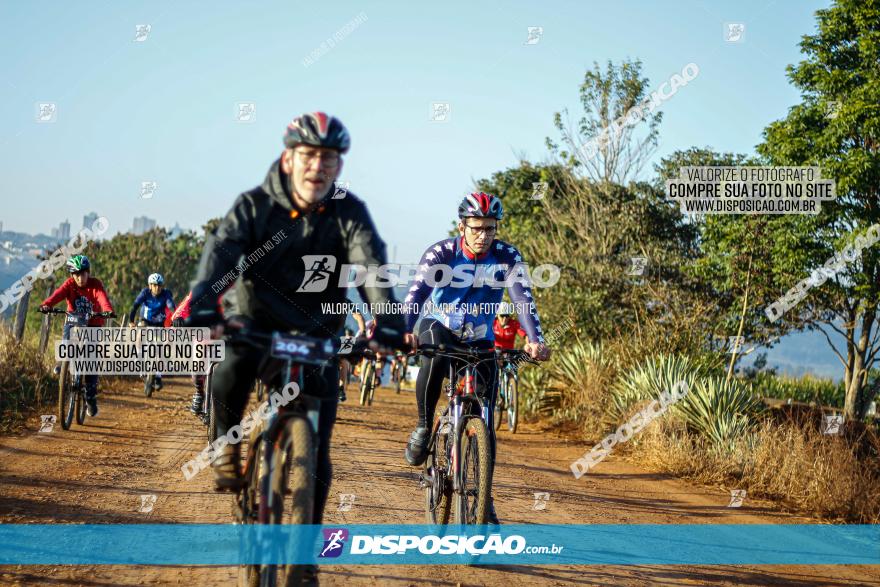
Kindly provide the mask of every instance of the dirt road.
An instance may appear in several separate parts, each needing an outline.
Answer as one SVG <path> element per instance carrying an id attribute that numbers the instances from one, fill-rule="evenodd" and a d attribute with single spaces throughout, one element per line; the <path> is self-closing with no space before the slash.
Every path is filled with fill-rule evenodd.
<path id="1" fill-rule="evenodd" d="M 136 385 L 102 394 L 100 416 L 64 432 L 58 424 L 51 433 L 38 433 L 38 420 L 23 436 L 0 438 L 0 523 L 225 523 L 231 521 L 231 496 L 213 493 L 207 471 L 186 482 L 179 467 L 204 447 L 204 429 L 186 409 L 191 388 L 179 378 L 147 400 Z M 529 427 L 516 435 L 501 432 L 494 488 L 498 513 L 504 523 L 805 523 L 810 521 L 775 512 L 771 506 L 747 499 L 740 509 L 728 508 L 728 494 L 692 487 L 674 478 L 647 473 L 610 457 L 596 471 L 576 482 L 567 466 L 585 451 L 585 446 Z M 322 566 L 321 585 L 642 585 L 646 584 L 781 585 L 880 585 L 880 566 L 508 566 L 500 567 L 424 566 Z M 333 443 L 334 483 L 324 523 L 423 523 L 423 494 L 418 486 L 415 469 L 404 464 L 402 448 L 416 417 L 412 391 L 397 394 L 383 387 L 372 407 L 362 408 L 349 401 L 341 406 Z M 235 585 L 236 568 L 230 567 L 21 566 L 0 568 L 0 585 Z M 140 513 L 142 495 L 157 496 L 151 512 Z M 340 494 L 355 494 L 352 509 L 340 512 Z M 543 509 L 536 509 L 535 492 L 550 493 Z M 375 416 L 381 409 L 385 423 L 378 423 Z"/>

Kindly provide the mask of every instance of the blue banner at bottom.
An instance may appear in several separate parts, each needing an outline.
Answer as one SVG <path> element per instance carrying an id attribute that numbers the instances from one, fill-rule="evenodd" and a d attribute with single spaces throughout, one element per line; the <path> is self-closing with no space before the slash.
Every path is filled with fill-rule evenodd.
<path id="1" fill-rule="evenodd" d="M 193 525 L 0 525 L 0 564 L 103 565 L 228 565 L 251 564 L 486 564 L 546 565 L 551 564 L 595 565 L 657 565 L 880 564 L 880 526 L 868 525 L 515 525 L 497 526 L 359 525 L 321 526 Z"/>

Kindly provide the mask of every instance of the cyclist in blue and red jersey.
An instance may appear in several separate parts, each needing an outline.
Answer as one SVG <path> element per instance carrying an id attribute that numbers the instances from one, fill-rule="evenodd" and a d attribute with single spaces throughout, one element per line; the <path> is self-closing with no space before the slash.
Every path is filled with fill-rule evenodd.
<path id="1" fill-rule="evenodd" d="M 419 271 L 405 299 L 406 339 L 410 345 L 453 343 L 486 350 L 494 347 L 493 319 L 506 287 L 511 299 L 518 307 L 523 329 L 528 339 L 524 349 L 533 358 L 546 361 L 550 352 L 544 341 L 527 274 L 523 274 L 522 256 L 514 246 L 494 238 L 504 211 L 501 202 L 496 196 L 480 192 L 467 195 L 459 206 L 459 236 L 437 242 L 425 251 L 419 264 Z M 448 371 L 448 359 L 422 357 L 416 384 L 416 398 L 418 406 L 418 421 L 406 448 L 405 456 L 408 463 L 417 467 L 426 460 L 431 426 L 443 379 Z M 488 405 L 494 405 L 497 388 L 496 365 L 494 361 L 484 361 L 478 367 L 478 376 L 486 385 Z M 488 426 L 493 464 L 495 455 L 495 438 L 490 409 Z M 417 334 L 412 331 L 429 296 L 431 302 L 420 322 Z M 492 503 L 489 516 L 490 523 L 497 524 L 498 520 Z"/>
<path id="2" fill-rule="evenodd" d="M 175 305 L 171 291 L 164 288 L 164 277 L 158 273 L 153 273 L 148 278 L 148 287 L 143 289 L 136 298 L 129 314 L 129 322 L 134 324 L 136 315 L 139 315 L 139 325 L 150 327 L 165 327 L 166 320 L 175 309 Z M 161 374 L 156 373 L 155 384 L 158 389 L 162 388 Z"/>

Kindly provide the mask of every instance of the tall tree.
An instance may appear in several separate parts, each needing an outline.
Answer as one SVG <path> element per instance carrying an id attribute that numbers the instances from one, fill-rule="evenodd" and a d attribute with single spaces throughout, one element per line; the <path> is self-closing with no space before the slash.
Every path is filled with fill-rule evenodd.
<path id="1" fill-rule="evenodd" d="M 609 60 L 603 70 L 596 61 L 592 69 L 586 72 L 579 91 L 583 113 L 576 123 L 570 120 L 567 109 L 554 115 L 554 124 L 561 136 L 563 147 L 548 138 L 547 147 L 578 173 L 596 182 L 612 182 L 623 186 L 635 179 L 656 148 L 662 114 L 644 106 L 649 102 L 649 80 L 642 76 L 642 62 L 627 60 L 616 66 Z"/>
<path id="2" fill-rule="evenodd" d="M 801 92 L 801 103 L 790 109 L 787 117 L 768 125 L 758 151 L 775 165 L 820 165 L 824 176 L 836 180 L 837 202 L 823 204 L 821 215 L 803 219 L 794 233 L 803 237 L 808 250 L 808 267 L 818 267 L 880 219 L 880 69 L 880 2 L 876 0 L 839 0 L 829 8 L 817 11 L 818 31 L 804 36 L 800 46 L 806 59 L 788 68 L 788 77 Z M 864 417 L 873 392 L 866 387 L 868 372 L 880 351 L 878 343 L 877 307 L 880 290 L 878 270 L 879 246 L 865 250 L 841 272 L 810 296 L 813 302 L 798 318 L 825 334 L 830 344 L 829 329 L 838 332 L 845 340 L 845 349 L 833 348 L 845 370 L 846 397 L 845 410 L 849 417 Z M 793 251 L 800 243 L 794 242 L 788 250 Z"/>

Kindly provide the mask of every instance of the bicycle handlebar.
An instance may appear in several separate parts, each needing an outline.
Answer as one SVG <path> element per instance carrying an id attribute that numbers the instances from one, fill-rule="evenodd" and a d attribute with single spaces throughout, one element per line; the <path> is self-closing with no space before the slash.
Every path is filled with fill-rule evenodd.
<path id="1" fill-rule="evenodd" d="M 70 312 L 57 308 L 50 308 L 44 311 L 41 307 L 38 312 L 46 314 L 61 314 L 75 316 L 86 316 L 93 317 L 112 318 L 116 318 L 115 312 L 106 312 L 108 311 L 94 313 L 92 312 Z"/>
<path id="2" fill-rule="evenodd" d="M 479 349 L 460 344 L 450 343 L 442 343 L 438 345 L 428 344 L 419 345 L 418 349 L 410 353 L 409 356 L 424 355 L 428 357 L 437 356 L 443 356 L 463 360 L 473 359 L 479 361 L 497 358 L 499 356 L 507 358 L 514 362 L 523 361 L 535 364 L 538 362 L 524 351 L 511 349 Z"/>
<path id="3" fill-rule="evenodd" d="M 243 328 L 229 328 L 220 338 L 232 343 L 242 343 L 258 349 L 264 351 L 271 346 L 275 333 L 257 330 L 245 327 Z M 330 340 L 332 347 L 332 352 L 321 353 L 327 359 L 334 357 L 349 359 L 354 358 L 359 358 L 365 354 L 373 352 L 366 348 L 370 341 L 364 338 L 355 340 L 349 353 L 339 353 L 340 344 L 332 339 L 312 337 L 301 335 L 288 335 L 298 339 L 318 341 L 323 344 Z M 288 333 L 278 332 L 284 336 Z"/>
<path id="4" fill-rule="evenodd" d="M 538 364 L 538 361 L 530 356 L 527 352 L 517 349 L 496 349 L 496 352 L 499 356 L 512 362 L 516 362 L 525 361 L 534 364 Z"/>

